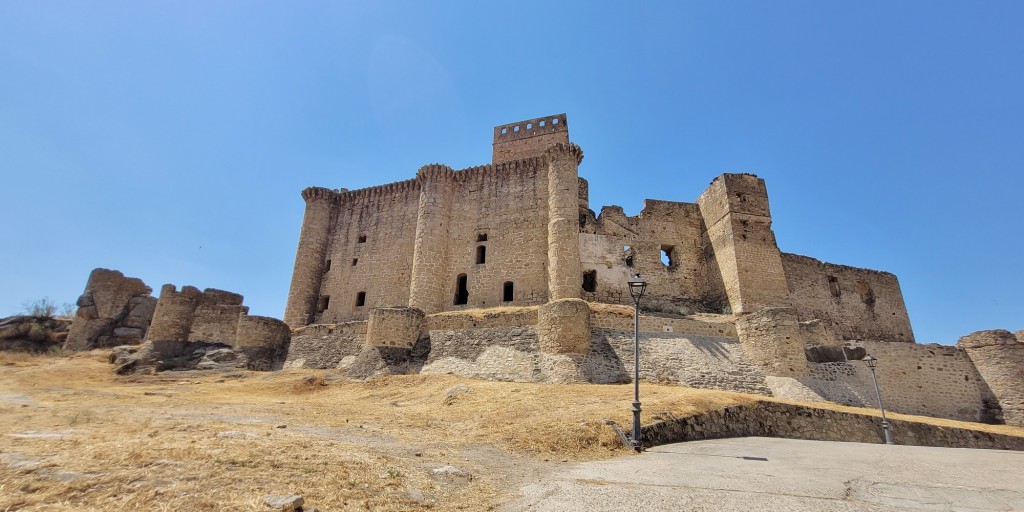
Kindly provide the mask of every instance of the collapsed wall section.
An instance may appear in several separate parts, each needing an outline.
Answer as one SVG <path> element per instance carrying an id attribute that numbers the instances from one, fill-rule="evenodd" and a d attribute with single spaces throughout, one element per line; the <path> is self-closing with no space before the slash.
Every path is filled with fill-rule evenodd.
<path id="1" fill-rule="evenodd" d="M 702 236 L 705 229 L 699 207 L 695 204 L 645 199 L 643 210 L 636 216 L 628 218 L 620 206 L 604 207 L 597 219 L 583 215 L 584 223 L 581 229 L 579 250 L 584 274 L 583 297 L 589 301 L 629 305 L 632 301 L 624 285 L 633 274 L 638 273 L 650 284 L 643 303 L 646 310 L 682 314 L 694 312 L 721 312 L 726 302 L 720 274 L 711 251 L 706 251 Z"/>
<path id="2" fill-rule="evenodd" d="M 914 337 L 909 318 L 897 277 L 891 273 L 822 262 L 813 258 L 792 254 L 782 253 L 782 261 L 789 290 L 789 301 L 794 306 L 801 321 L 820 319 L 829 330 L 845 340 L 871 339 L 901 342 L 914 342 Z"/>

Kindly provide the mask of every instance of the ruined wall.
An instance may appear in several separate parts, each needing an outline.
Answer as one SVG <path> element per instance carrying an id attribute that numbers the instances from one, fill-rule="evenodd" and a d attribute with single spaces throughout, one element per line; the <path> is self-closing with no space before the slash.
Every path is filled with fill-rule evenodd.
<path id="1" fill-rule="evenodd" d="M 335 214 L 335 205 L 338 199 L 338 192 L 320 187 L 310 187 L 301 192 L 306 204 L 284 318 L 285 323 L 293 327 L 304 325 L 314 320 L 314 316 L 317 311 L 319 293 L 326 263 L 326 256 Z"/>
<path id="2" fill-rule="evenodd" d="M 844 348 L 837 351 L 830 362 L 823 357 L 828 352 L 814 351 L 817 362 L 808 361 L 806 375 L 792 378 L 770 376 L 766 379 L 775 396 L 797 400 L 810 401 L 825 400 L 841 404 L 874 408 L 878 406 L 870 369 L 861 359 L 868 353 L 879 360 L 876 372 L 883 402 L 887 411 L 969 421 L 991 420 L 992 416 L 986 405 L 985 383 L 978 379 L 972 363 L 965 352 L 954 347 L 938 345 L 922 345 L 881 341 L 857 341 L 847 343 Z"/>
<path id="3" fill-rule="evenodd" d="M 569 140 L 566 114 L 562 113 L 557 115 L 517 122 L 495 127 L 492 152 L 492 163 L 498 163 L 538 156 L 551 146 L 559 143 L 568 144 Z"/>
<path id="4" fill-rule="evenodd" d="M 805 321 L 816 319 L 822 320 L 828 329 L 845 339 L 871 339 L 906 342 L 914 342 L 914 336 L 897 277 L 891 273 L 827 263 L 805 256 L 783 253 L 782 260 L 789 289 L 789 301 L 797 310 L 800 320 Z"/>
<path id="5" fill-rule="evenodd" d="M 584 291 L 583 298 L 592 301 L 623 304 L 633 303 L 625 284 L 633 273 L 639 273 L 650 285 L 644 299 L 644 307 L 650 310 L 678 313 L 701 312 L 720 312 L 725 299 L 721 278 L 713 259 L 713 252 L 705 251 L 702 234 L 704 230 L 703 219 L 696 204 L 651 200 L 646 200 L 642 211 L 635 217 L 627 217 L 619 206 L 604 207 L 596 219 L 585 219 L 580 236 L 580 252 L 583 271 L 591 273 L 593 291 Z M 717 287 L 708 283 L 718 281 Z"/>
<path id="6" fill-rule="evenodd" d="M 1002 410 L 1002 416 L 1006 423 L 1011 425 L 1024 426 L 1024 342 L 1006 330 L 990 330 L 976 332 L 960 338 L 956 346 L 966 351 L 981 377 L 994 395 Z"/>
<path id="7" fill-rule="evenodd" d="M 64 345 L 65 350 L 87 350 L 95 348 L 140 343 L 145 337 L 158 300 L 150 295 L 152 290 L 139 279 L 126 277 L 119 271 L 97 268 L 91 272 L 84 291 L 77 301 L 78 308 Z"/>
<path id="8" fill-rule="evenodd" d="M 243 299 L 242 295 L 221 290 L 211 289 L 206 289 L 201 295 L 192 314 L 192 323 L 187 340 L 193 342 L 200 341 L 232 345 L 237 336 L 240 318 L 248 313 L 248 307 L 242 305 Z"/>
<path id="9" fill-rule="evenodd" d="M 795 310 L 791 308 L 765 308 L 738 318 L 736 324 L 738 336 L 749 358 L 761 366 L 769 376 L 804 376 L 807 372 L 807 361 L 804 351 L 805 346 Z"/>
<path id="10" fill-rule="evenodd" d="M 787 305 L 789 293 L 780 255 L 772 229 L 769 203 L 764 180 L 748 174 L 723 174 L 715 179 L 697 201 L 707 229 L 707 233 L 732 311 L 736 313 L 748 313 L 764 307 Z"/>
<path id="11" fill-rule="evenodd" d="M 413 264 L 413 253 L 420 200 L 420 185 L 415 179 L 361 190 L 339 192 L 336 211 L 325 261 L 329 261 L 319 289 L 314 321 L 329 323 L 365 318 L 373 307 L 408 305 Z"/>
<path id="12" fill-rule="evenodd" d="M 234 345 L 235 350 L 244 356 L 246 368 L 253 370 L 264 371 L 281 369 L 287 355 L 291 333 L 289 326 L 280 320 L 268 317 L 243 315 L 237 321 L 238 327 Z"/>

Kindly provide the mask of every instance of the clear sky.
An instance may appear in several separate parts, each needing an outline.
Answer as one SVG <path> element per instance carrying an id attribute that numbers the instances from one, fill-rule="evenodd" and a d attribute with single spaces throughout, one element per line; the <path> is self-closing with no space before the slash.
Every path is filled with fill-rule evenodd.
<path id="1" fill-rule="evenodd" d="M 1024 202 L 1024 2 L 859 1 L 793 2 L 303 2 L 1 2 L 0 16 L 0 316 L 19 312 L 24 302 L 42 297 L 74 303 L 93 267 L 111 268 L 142 279 L 157 292 L 164 282 L 225 289 L 243 294 L 253 314 L 282 317 L 303 210 L 300 191 L 310 185 L 353 189 L 412 178 L 422 164 L 438 162 L 461 168 L 489 162 L 493 125 L 566 111 L 572 138 L 586 153 L 579 173 L 590 181 L 592 209 L 616 203 L 635 215 L 646 198 L 692 202 L 722 172 L 753 172 L 767 181 L 779 248 L 836 263 L 893 271 L 899 278 L 918 342 L 953 343 L 959 335 L 988 328 L 1024 329 Z"/>

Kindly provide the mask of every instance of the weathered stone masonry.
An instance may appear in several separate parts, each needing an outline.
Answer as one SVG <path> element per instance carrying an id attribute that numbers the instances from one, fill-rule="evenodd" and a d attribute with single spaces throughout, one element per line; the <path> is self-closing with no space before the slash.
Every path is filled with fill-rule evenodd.
<path id="1" fill-rule="evenodd" d="M 866 406 L 877 406 L 869 373 L 860 359 L 868 352 L 882 359 L 878 372 L 884 402 L 896 411 L 978 421 L 1021 423 L 1018 389 L 1024 388 L 1015 344 L 968 339 L 961 348 L 916 345 L 899 283 L 891 273 L 834 264 L 778 250 L 765 181 L 751 174 L 722 174 L 692 203 L 647 199 L 640 214 L 628 217 L 618 205 L 590 210 L 588 183 L 578 175 L 584 152 L 570 141 L 565 113 L 494 127 L 492 163 L 458 171 L 442 164 L 425 165 L 410 180 L 359 190 L 311 188 L 303 192 L 306 206 L 285 320 L 296 331 L 287 365 L 338 368 L 354 376 L 413 371 L 516 380 L 614 382 L 629 380 L 631 314 L 599 305 L 632 304 L 624 283 L 635 272 L 649 282 L 641 324 L 645 355 L 641 379 Z"/>

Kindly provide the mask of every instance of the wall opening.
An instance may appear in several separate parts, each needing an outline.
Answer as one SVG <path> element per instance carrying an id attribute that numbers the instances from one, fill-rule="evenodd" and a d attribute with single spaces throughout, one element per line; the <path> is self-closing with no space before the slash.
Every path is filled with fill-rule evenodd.
<path id="1" fill-rule="evenodd" d="M 674 246 L 668 245 L 661 245 L 660 249 L 661 251 L 661 261 L 663 265 L 669 268 L 674 268 L 676 264 L 674 256 Z"/>
<path id="2" fill-rule="evenodd" d="M 363 307 L 365 304 L 366 292 L 361 291 L 357 293 L 355 307 Z"/>
<path id="3" fill-rule="evenodd" d="M 634 255 L 631 246 L 625 245 L 623 249 L 625 256 L 624 262 L 627 267 L 632 267 L 634 262 Z"/>
<path id="4" fill-rule="evenodd" d="M 597 274 L 596 270 L 591 270 L 583 273 L 583 282 L 582 287 L 585 292 L 591 293 L 595 293 L 596 289 Z"/>
<path id="5" fill-rule="evenodd" d="M 456 290 L 453 305 L 464 305 L 468 303 L 468 295 L 467 278 L 466 274 L 461 274 L 457 277 Z"/>
<path id="6" fill-rule="evenodd" d="M 329 305 L 330 297 L 325 295 L 319 298 L 318 305 L 317 309 L 319 313 L 322 313 L 328 309 Z"/>
<path id="7" fill-rule="evenodd" d="M 504 282 L 503 287 L 503 302 L 509 302 L 513 301 L 514 293 L 514 287 L 513 282 Z"/>
<path id="8" fill-rule="evenodd" d="M 366 235 L 359 235 L 357 239 L 357 243 L 365 243 L 367 238 Z"/>
<path id="9" fill-rule="evenodd" d="M 488 235 L 485 233 L 480 233 L 482 234 L 478 234 L 477 239 L 478 242 L 484 242 L 488 241 Z"/>
<path id="10" fill-rule="evenodd" d="M 331 269 L 331 265 L 332 261 L 331 259 L 327 259 L 325 262 L 324 269 L 325 274 L 327 272 Z"/>
<path id="11" fill-rule="evenodd" d="M 874 305 L 875 301 L 875 296 L 872 289 L 868 283 L 864 281 L 857 281 L 856 285 L 861 301 L 870 307 Z"/>
<path id="12" fill-rule="evenodd" d="M 352 261 L 352 266 L 356 266 L 358 261 L 358 258 L 354 258 Z"/>
<path id="13" fill-rule="evenodd" d="M 486 263 L 486 246 L 481 245 L 477 247 L 476 256 L 476 264 L 482 264 Z"/>
<path id="14" fill-rule="evenodd" d="M 839 298 L 841 295 L 841 289 L 839 285 L 838 279 L 834 276 L 827 276 L 827 280 L 830 292 L 833 298 Z"/>

